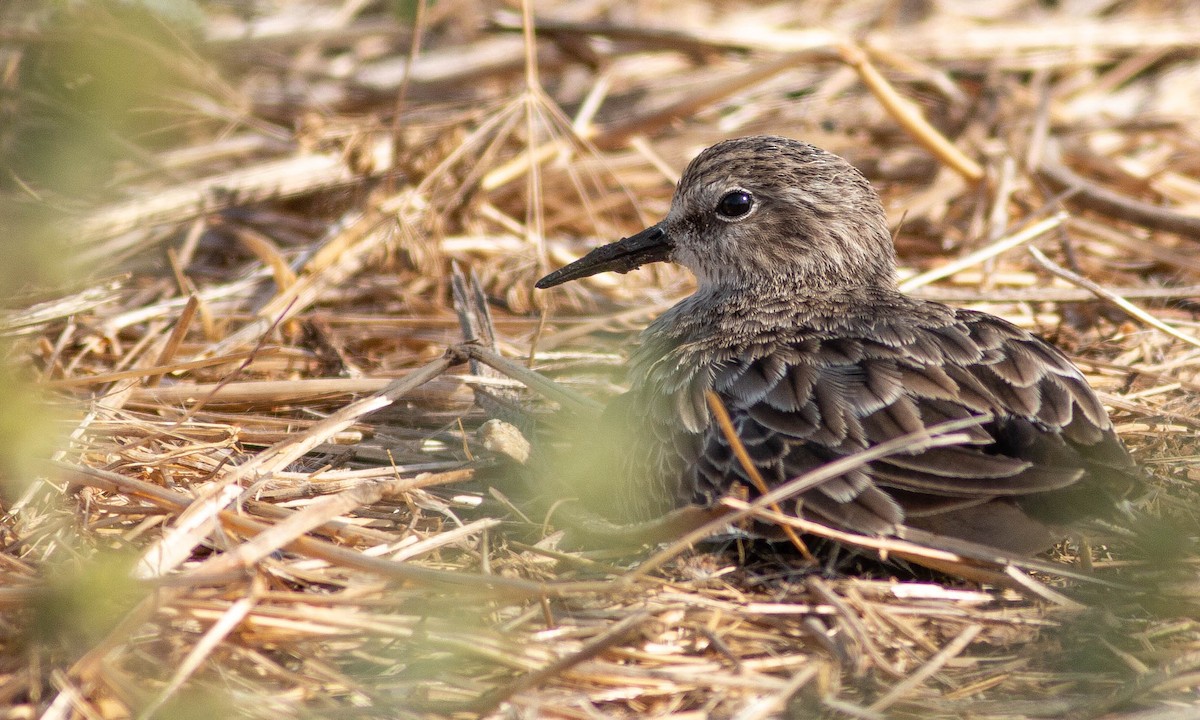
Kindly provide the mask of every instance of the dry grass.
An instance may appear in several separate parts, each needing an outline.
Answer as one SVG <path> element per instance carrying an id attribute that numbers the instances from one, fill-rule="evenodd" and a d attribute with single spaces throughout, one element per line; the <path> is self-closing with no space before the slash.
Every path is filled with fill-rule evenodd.
<path id="1" fill-rule="evenodd" d="M 687 274 L 670 267 L 592 279 L 546 295 L 531 292 L 541 273 L 661 216 L 686 159 L 716 138 L 765 132 L 797 136 L 849 157 L 880 187 L 897 230 L 907 287 L 924 296 L 985 309 L 1052 337 L 1084 367 L 1156 485 L 1137 513 L 1195 536 L 1200 459 L 1200 305 L 1200 16 L 1153 1 L 988 4 L 916 3 L 891 12 L 870 3 L 562 3 L 537 10 L 535 42 L 520 14 L 493 3 L 444 0 L 430 6 L 332 0 L 189 4 L 180 0 L 152 12 L 119 2 L 66 9 L 19 1 L 0 12 L 0 157 L 10 256 L 0 278 L 11 301 L 0 322 L 11 361 L 3 389 L 6 494 L 0 574 L 0 704 L 9 718 L 374 717 L 1052 717 L 1189 718 L 1200 712 L 1196 558 L 1110 527 L 1065 544 L 1032 575 L 1010 568 L 982 583 L 853 558 L 829 574 L 806 571 L 791 549 L 708 545 L 656 557 L 571 550 L 549 519 L 515 504 L 476 428 L 486 419 L 471 390 L 486 385 L 541 413 L 551 404 L 497 373 L 472 374 L 446 350 L 462 340 L 449 289 L 452 260 L 477 273 L 488 294 L 501 352 L 597 399 L 617 391 L 621 358 L 640 327 L 688 290 Z"/>

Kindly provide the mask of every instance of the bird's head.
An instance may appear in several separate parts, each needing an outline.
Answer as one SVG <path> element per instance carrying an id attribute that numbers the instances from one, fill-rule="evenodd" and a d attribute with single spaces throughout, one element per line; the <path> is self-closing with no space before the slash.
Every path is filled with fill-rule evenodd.
<path id="1" fill-rule="evenodd" d="M 782 137 L 760 136 L 723 141 L 705 150 L 689 164 L 677 186 L 670 211 L 663 221 L 631 237 L 602 247 L 537 282 L 541 289 L 604 271 L 626 272 L 649 262 L 672 261 L 691 269 L 701 286 L 747 288 L 768 284 L 817 289 L 857 286 L 894 287 L 896 258 L 879 197 L 862 174 L 842 158 L 810 145 Z"/>

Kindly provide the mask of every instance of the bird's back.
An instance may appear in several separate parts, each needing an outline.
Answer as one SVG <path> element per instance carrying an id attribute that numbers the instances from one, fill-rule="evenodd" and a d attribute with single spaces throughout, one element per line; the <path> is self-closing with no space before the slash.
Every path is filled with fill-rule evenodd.
<path id="1" fill-rule="evenodd" d="M 904 523 L 1024 551 L 1044 543 L 1043 538 L 998 538 L 976 518 L 983 512 L 1000 517 L 1016 509 L 1034 522 L 1064 523 L 1076 516 L 1101 514 L 1137 483 L 1138 470 L 1115 435 L 1104 408 L 1079 371 L 1060 352 L 1037 337 L 993 316 L 912 299 L 889 290 L 861 289 L 797 299 L 794 295 L 743 292 L 732 298 L 690 298 L 650 327 L 635 360 L 632 390 L 609 407 L 607 423 L 627 430 L 616 443 L 624 489 L 617 505 L 632 518 L 648 518 L 684 504 L 709 505 L 740 484 L 757 494 L 723 431 L 709 419 L 704 393 L 712 389 L 728 410 L 740 440 L 768 485 L 778 485 L 824 464 L 909 433 L 916 433 L 949 421 L 982 418 L 980 425 L 966 429 L 968 443 L 890 456 L 814 487 L 797 498 L 792 511 L 858 532 L 887 533 Z M 972 517 L 965 530 L 955 518 Z M 1015 534 L 1029 536 L 1033 530 L 1013 528 Z"/>

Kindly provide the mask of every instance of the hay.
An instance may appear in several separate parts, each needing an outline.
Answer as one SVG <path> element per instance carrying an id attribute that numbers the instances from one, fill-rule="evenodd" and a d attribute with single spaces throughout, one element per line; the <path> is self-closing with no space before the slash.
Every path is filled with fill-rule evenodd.
<path id="1" fill-rule="evenodd" d="M 0 703 L 11 717 L 589 717 L 1193 717 L 1200 674 L 1194 550 L 1177 537 L 1196 535 L 1200 413 L 1200 154 L 1200 16 L 1150 1 L 1113 4 L 906 4 L 885 11 L 871 3 L 562 3 L 533 18 L 482 3 L 181 2 L 44 8 L 19 1 L 3 11 L 3 196 L 12 242 L 0 328 L 12 369 L 3 424 L 13 428 L 0 559 Z M 496 350 L 582 394 L 602 399 L 619 390 L 621 360 L 640 327 L 688 290 L 687 274 L 671 266 L 591 279 L 548 294 L 531 291 L 540 274 L 662 216 L 685 160 L 717 138 L 762 132 L 799 136 L 848 157 L 880 187 L 897 233 L 906 286 L 916 294 L 994 312 L 1052 338 L 1084 367 L 1155 486 L 1136 511 L 1144 528 L 1096 527 L 1024 569 L 960 557 L 933 574 L 907 563 L 902 541 L 863 545 L 892 563 L 841 555 L 816 574 L 788 547 L 674 543 L 658 553 L 582 552 L 562 543 L 554 521 L 509 498 L 496 442 L 475 429 L 504 403 L 549 416 L 554 404 L 454 347 L 463 340 L 450 291 L 452 261 L 479 277 L 494 320 Z"/>

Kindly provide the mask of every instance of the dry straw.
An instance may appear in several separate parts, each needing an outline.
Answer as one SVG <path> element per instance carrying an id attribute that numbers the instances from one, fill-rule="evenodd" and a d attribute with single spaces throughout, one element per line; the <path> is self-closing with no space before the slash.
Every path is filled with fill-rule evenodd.
<path id="1" fill-rule="evenodd" d="M 638 3 L 567 3 L 514 15 L 494 3 L 418 2 L 415 17 L 401 20 L 395 2 L 190 3 L 198 18 L 155 14 L 170 3 L 114 14 L 15 3 L 3 25 L 5 206 L 48 208 L 70 249 L 53 263 L 73 286 L 11 287 L 1 323 L 8 355 L 42 394 L 4 402 L 19 428 L 54 407 L 53 462 L 8 468 L 0 589 L 0 702 L 14 718 L 184 717 L 186 711 L 254 717 L 1054 717 L 1193 718 L 1200 670 L 1192 549 L 1200 474 L 1197 327 L 1200 92 L 1199 17 L 1165 3 L 946 3 Z M 532 500 L 475 430 L 492 414 L 514 421 L 588 412 L 621 387 L 620 363 L 640 327 L 687 290 L 688 277 L 670 266 L 576 284 L 549 297 L 531 293 L 540 274 L 663 214 L 677 172 L 696 151 L 722 137 L 765 132 L 797 136 L 849 157 L 884 191 L 908 285 L 916 294 L 980 307 L 1050 336 L 1088 370 L 1127 443 L 1155 478 L 1128 522 L 1087 528 L 1048 557 L 1022 563 L 967 547 L 935 554 L 915 538 L 862 538 L 779 516 L 770 503 L 728 499 L 710 514 L 664 520 L 674 542 L 656 547 L 579 550 L 558 528 L 570 505 Z M 703 541 L 705 521 L 719 528 L 738 515 L 783 522 L 823 563 L 814 568 L 791 548 Z M 465 347 L 451 297 L 451 260 L 477 275 L 492 315 L 494 338 Z M 77 187 L 51 181 L 30 158 L 42 133 L 103 171 L 85 211 Z M 73 69 L 63 51 L 92 37 L 103 38 L 106 59 L 155 65 L 159 85 L 119 85 L 140 73 Z M 87 106 L 89 86 L 125 104 Z M 44 237 L 17 223 L 9 240 Z"/>

